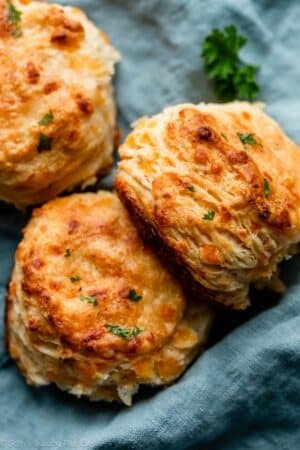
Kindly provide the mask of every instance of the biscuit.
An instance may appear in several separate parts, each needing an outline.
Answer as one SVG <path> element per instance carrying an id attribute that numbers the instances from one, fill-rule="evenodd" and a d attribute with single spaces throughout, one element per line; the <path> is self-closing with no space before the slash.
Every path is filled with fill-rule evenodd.
<path id="1" fill-rule="evenodd" d="M 165 109 L 162 113 L 149 118 L 142 118 L 136 122 L 134 129 L 119 150 L 121 160 L 115 186 L 121 198 L 133 215 L 147 238 L 159 248 L 175 270 L 203 296 L 231 308 L 242 309 L 249 305 L 248 291 L 251 284 L 281 290 L 282 286 L 277 276 L 278 263 L 295 252 L 295 245 L 300 239 L 300 179 L 298 173 L 300 162 L 299 148 L 285 135 L 275 121 L 266 115 L 259 105 L 252 105 L 246 102 L 235 102 L 226 104 L 184 104 Z"/>
<path id="2" fill-rule="evenodd" d="M 111 80 L 114 72 L 114 65 L 119 58 L 119 54 L 109 43 L 108 37 L 91 23 L 82 11 L 73 7 L 63 7 L 58 5 L 32 1 L 0 1 L 0 125 L 1 129 L 0 144 L 0 200 L 15 204 L 19 208 L 24 208 L 29 205 L 41 203 L 77 185 L 83 186 L 95 182 L 98 175 L 103 175 L 111 169 L 115 131 L 115 104 Z"/>
<path id="3" fill-rule="evenodd" d="M 17 249 L 15 266 L 9 288 L 7 304 L 7 337 L 9 351 L 29 384 L 42 385 L 54 383 L 62 389 L 78 396 L 84 395 L 93 400 L 120 400 L 129 405 L 140 384 L 156 386 L 169 384 L 181 375 L 193 358 L 204 348 L 214 315 L 211 307 L 185 297 L 180 286 L 163 266 L 151 248 L 142 242 L 125 209 L 115 194 L 103 191 L 98 193 L 77 194 L 54 200 L 34 211 L 33 216 L 24 232 L 24 238 Z"/>

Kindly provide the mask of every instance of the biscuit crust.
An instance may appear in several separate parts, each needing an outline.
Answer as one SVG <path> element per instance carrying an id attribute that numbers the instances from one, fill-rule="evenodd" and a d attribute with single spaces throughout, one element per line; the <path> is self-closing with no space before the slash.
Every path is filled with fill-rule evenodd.
<path id="1" fill-rule="evenodd" d="M 245 102 L 234 102 L 222 105 L 208 104 L 185 104 L 168 108 L 156 116 L 137 120 L 133 130 L 119 150 L 121 159 L 115 185 L 122 200 L 141 224 L 144 235 L 153 242 L 170 261 L 177 272 L 193 282 L 196 289 L 207 298 L 236 309 L 243 309 L 249 305 L 248 291 L 251 283 L 276 289 L 282 288 L 277 276 L 277 263 L 295 252 L 295 245 L 300 239 L 300 180 L 297 172 L 300 160 L 299 148 L 282 131 L 275 121 L 266 115 L 259 105 L 252 105 Z"/>
<path id="2" fill-rule="evenodd" d="M 131 404 L 131 398 L 141 384 L 157 385 L 168 384 L 180 376 L 190 362 L 204 346 L 214 314 L 209 306 L 185 298 L 180 286 L 159 261 L 151 247 L 143 244 L 125 209 L 115 194 L 107 192 L 100 192 L 96 194 L 78 194 L 55 200 L 34 211 L 32 218 L 24 231 L 24 238 L 17 250 L 15 267 L 9 287 L 7 310 L 7 331 L 9 351 L 29 383 L 37 385 L 56 383 L 59 387 L 77 395 L 85 395 L 94 400 L 102 399 L 110 401 L 120 399 L 127 404 Z"/>
<path id="3" fill-rule="evenodd" d="M 21 209 L 29 205 L 41 203 L 76 185 L 86 185 L 96 181 L 96 176 L 106 174 L 111 169 L 115 129 L 115 107 L 113 90 L 111 81 L 114 71 L 114 65 L 119 59 L 119 54 L 110 44 L 107 36 L 90 22 L 82 11 L 73 7 L 65 7 L 44 2 L 11 0 L 11 2 L 0 0 L 0 125 L 1 129 L 0 144 L 0 199 L 14 204 Z M 11 17 L 10 8 L 14 7 L 18 18 Z"/>

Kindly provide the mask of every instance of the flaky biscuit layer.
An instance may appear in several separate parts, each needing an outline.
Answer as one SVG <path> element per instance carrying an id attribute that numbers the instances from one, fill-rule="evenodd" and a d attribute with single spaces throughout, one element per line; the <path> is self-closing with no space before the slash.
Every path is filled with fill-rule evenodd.
<path id="1" fill-rule="evenodd" d="M 7 333 L 10 352 L 29 383 L 37 385 L 55 383 L 60 387 L 77 395 L 86 395 L 92 399 L 114 400 L 119 398 L 127 404 L 131 404 L 131 398 L 141 384 L 158 385 L 168 384 L 180 376 L 190 362 L 204 346 L 214 314 L 208 306 L 186 299 L 179 285 L 167 271 L 149 246 L 143 244 L 125 209 L 115 194 L 100 191 L 98 194 L 78 194 L 55 200 L 36 210 L 24 232 L 24 238 L 17 250 L 15 267 L 9 289 L 7 313 Z"/>
<path id="2" fill-rule="evenodd" d="M 298 173 L 300 160 L 299 148 L 285 135 L 275 121 L 266 115 L 259 105 L 252 105 L 245 102 L 236 102 L 229 104 L 185 104 L 167 108 L 159 115 L 138 120 L 133 130 L 119 150 L 121 160 L 116 181 L 116 188 L 122 200 L 141 225 L 146 237 L 150 237 L 183 278 L 192 280 L 198 290 L 208 298 L 234 308 L 244 308 L 249 304 L 248 293 L 250 283 L 261 285 L 268 284 L 275 289 L 282 288 L 277 278 L 277 265 L 283 259 L 290 256 L 295 250 L 295 245 L 300 239 L 300 178 Z"/>
<path id="3" fill-rule="evenodd" d="M 0 1 L 0 199 L 14 204 L 21 209 L 28 205 L 41 203 L 53 197 L 58 193 L 78 185 L 85 185 L 95 181 L 97 175 L 106 173 L 111 168 L 115 129 L 115 105 L 111 79 L 113 75 L 115 62 L 119 59 L 119 55 L 109 43 L 107 36 L 90 22 L 82 11 L 73 7 L 65 7 L 44 2 L 14 0 L 10 2 Z"/>

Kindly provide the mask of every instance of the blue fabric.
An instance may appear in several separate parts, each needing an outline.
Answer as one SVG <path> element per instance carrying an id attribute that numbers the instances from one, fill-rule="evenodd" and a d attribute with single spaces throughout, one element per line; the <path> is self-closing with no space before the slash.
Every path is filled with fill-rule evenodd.
<path id="1" fill-rule="evenodd" d="M 167 389 L 153 392 L 146 391 L 137 397 L 133 408 L 78 400 L 51 387 L 37 389 L 28 387 L 5 352 L 3 339 L 1 339 L 0 413 L 0 448 L 33 449 L 134 449 L 275 450 L 296 450 L 300 447 L 300 262 L 299 256 L 283 266 L 284 278 L 289 288 L 280 302 L 268 302 L 263 293 L 258 296 L 263 306 L 244 314 L 225 314 L 218 318 L 218 326 L 223 330 L 215 339 L 216 343 L 197 360 L 177 384 Z M 106 31 L 124 56 L 116 77 L 120 122 L 126 132 L 130 123 L 140 116 L 157 112 L 167 105 L 185 101 L 214 100 L 212 90 L 204 74 L 200 56 L 200 43 L 213 27 L 234 24 L 250 39 L 243 53 L 244 59 L 261 66 L 259 81 L 261 88 L 260 99 L 267 104 L 267 109 L 284 127 L 290 136 L 299 142 L 300 106 L 300 73 L 299 52 L 300 6 L 297 0 L 129 0 L 79 0 L 69 2 L 84 8 L 92 19 Z M 27 219 L 12 208 L 0 204 L 0 285 L 1 309 L 4 310 L 5 288 L 13 262 L 14 251 L 21 235 L 21 228 Z M 1 323 L 2 337 L 5 328 Z"/>

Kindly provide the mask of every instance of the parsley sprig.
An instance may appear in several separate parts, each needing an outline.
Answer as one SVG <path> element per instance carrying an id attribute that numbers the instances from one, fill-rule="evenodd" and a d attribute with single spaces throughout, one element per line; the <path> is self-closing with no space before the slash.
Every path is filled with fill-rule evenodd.
<path id="1" fill-rule="evenodd" d="M 125 340 L 129 340 L 133 338 L 142 332 L 142 331 L 139 327 L 135 326 L 132 328 L 124 328 L 118 325 L 106 324 L 105 323 L 105 328 L 111 333 Z"/>
<path id="2" fill-rule="evenodd" d="M 247 39 L 243 36 L 239 35 L 235 26 L 231 25 L 222 29 L 214 29 L 205 39 L 202 46 L 202 56 L 204 60 L 206 70 L 209 78 L 214 80 L 216 93 L 219 99 L 223 101 L 230 101 L 234 99 L 247 99 L 252 101 L 256 98 L 259 91 L 259 87 L 256 80 L 258 70 L 257 66 L 247 64 L 242 61 L 239 56 L 239 50 L 246 45 Z"/>

